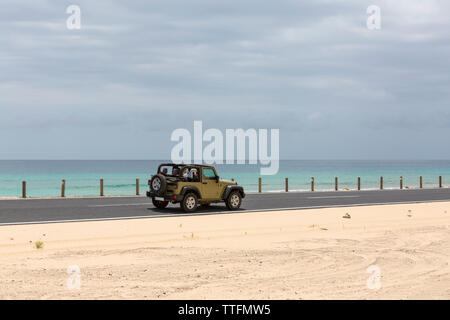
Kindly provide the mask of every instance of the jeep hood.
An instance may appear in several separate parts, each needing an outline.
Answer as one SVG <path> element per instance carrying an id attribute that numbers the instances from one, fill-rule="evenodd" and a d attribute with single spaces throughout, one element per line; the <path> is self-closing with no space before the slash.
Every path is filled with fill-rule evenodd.
<path id="1" fill-rule="evenodd" d="M 237 185 L 237 182 L 235 181 L 230 180 L 220 179 L 220 182 L 227 184 L 233 185 L 231 184 Z"/>

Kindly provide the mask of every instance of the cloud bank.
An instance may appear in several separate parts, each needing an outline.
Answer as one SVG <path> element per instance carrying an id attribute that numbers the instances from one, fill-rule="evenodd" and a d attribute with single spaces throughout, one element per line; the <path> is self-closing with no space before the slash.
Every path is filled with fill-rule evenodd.
<path id="1" fill-rule="evenodd" d="M 214 1 L 200 0 L 178 1 L 77 1 L 82 13 L 80 30 L 68 30 L 66 8 L 73 3 L 64 1 L 8 1 L 2 1 L 0 18 L 0 159 L 164 159 L 169 157 L 171 148 L 170 133 L 177 128 L 192 128 L 194 120 L 203 120 L 204 126 L 216 128 L 280 128 L 280 155 L 282 159 L 411 159 L 450 159 L 449 139 L 450 135 L 450 5 L 447 1 L 293 1 Z M 381 30 L 368 30 L 366 9 L 371 3 L 381 7 Z"/>

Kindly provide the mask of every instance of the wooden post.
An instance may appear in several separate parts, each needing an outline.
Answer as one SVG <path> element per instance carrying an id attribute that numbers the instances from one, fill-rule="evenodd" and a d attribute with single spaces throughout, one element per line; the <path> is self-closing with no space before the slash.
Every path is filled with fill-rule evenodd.
<path id="1" fill-rule="evenodd" d="M 64 180 L 62 180 L 61 189 L 61 197 L 65 197 L 65 189 L 66 181 Z"/>
<path id="2" fill-rule="evenodd" d="M 400 176 L 400 189 L 403 189 L 403 178 L 404 177 Z"/>
<path id="3" fill-rule="evenodd" d="M 380 190 L 383 190 L 383 178 L 381 175 L 380 180 Z"/>
<path id="4" fill-rule="evenodd" d="M 104 196 L 104 183 L 103 179 L 100 179 L 100 196 Z"/>
<path id="5" fill-rule="evenodd" d="M 439 176 L 439 188 L 442 188 L 442 176 Z"/>
<path id="6" fill-rule="evenodd" d="M 288 178 L 285 178 L 285 192 L 288 192 Z"/>
<path id="7" fill-rule="evenodd" d="M 335 177 L 335 191 L 338 191 L 338 177 Z"/>
<path id="8" fill-rule="evenodd" d="M 234 182 L 235 181 L 233 177 L 232 179 L 230 180 Z"/>
<path id="9" fill-rule="evenodd" d="M 139 179 L 136 179 L 136 195 L 138 196 L 140 194 L 139 185 Z"/>
<path id="10" fill-rule="evenodd" d="M 311 177 L 311 191 L 314 191 L 314 177 Z"/>
<path id="11" fill-rule="evenodd" d="M 419 183 L 419 188 L 422 189 L 423 187 L 423 180 L 422 176 L 420 176 Z"/>
<path id="12" fill-rule="evenodd" d="M 26 198 L 27 197 L 26 194 L 26 181 L 22 181 L 22 198 Z"/>
<path id="13" fill-rule="evenodd" d="M 258 192 L 261 193 L 262 191 L 262 182 L 260 177 L 258 180 Z"/>
<path id="14" fill-rule="evenodd" d="M 359 191 L 361 188 L 361 181 L 360 177 L 358 177 L 357 188 Z"/>

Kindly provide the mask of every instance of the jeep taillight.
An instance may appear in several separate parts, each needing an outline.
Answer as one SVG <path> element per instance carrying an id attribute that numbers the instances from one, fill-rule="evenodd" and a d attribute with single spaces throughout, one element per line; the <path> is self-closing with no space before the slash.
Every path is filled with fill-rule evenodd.
<path id="1" fill-rule="evenodd" d="M 151 180 L 148 180 L 148 185 L 151 185 Z"/>

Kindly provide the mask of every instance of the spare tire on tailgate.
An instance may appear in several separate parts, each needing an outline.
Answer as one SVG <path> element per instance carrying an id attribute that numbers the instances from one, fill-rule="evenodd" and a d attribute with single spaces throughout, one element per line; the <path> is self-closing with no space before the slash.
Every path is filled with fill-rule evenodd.
<path id="1" fill-rule="evenodd" d="M 153 176 L 150 182 L 150 187 L 151 189 L 156 195 L 161 196 L 165 193 L 167 186 L 167 181 L 165 176 L 161 174 L 157 174 Z"/>

